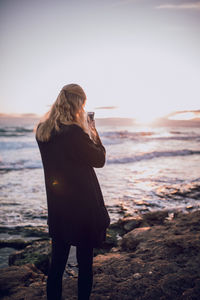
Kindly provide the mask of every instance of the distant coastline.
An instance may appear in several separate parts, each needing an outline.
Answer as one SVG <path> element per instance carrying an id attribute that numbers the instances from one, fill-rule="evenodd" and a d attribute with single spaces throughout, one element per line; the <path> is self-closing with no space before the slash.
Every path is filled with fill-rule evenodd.
<path id="1" fill-rule="evenodd" d="M 42 116 L 32 113 L 16 114 L 10 114 L 4 113 L 0 113 L 0 118 L 39 118 Z"/>
<path id="2" fill-rule="evenodd" d="M 195 118 L 188 120 L 171 120 L 166 117 L 158 118 L 154 121 L 150 123 L 140 124 L 134 118 L 116 117 L 113 117 L 109 118 L 96 118 L 96 125 L 99 126 L 126 126 L 141 125 L 147 126 L 149 125 L 157 127 L 161 126 L 162 127 L 172 126 L 173 127 L 199 127 L 200 125 L 200 118 Z M 32 113 L 18 114 L 12 114 L 0 113 L 0 120 L 7 119 L 21 119 L 31 119 L 38 120 L 43 116 Z"/>

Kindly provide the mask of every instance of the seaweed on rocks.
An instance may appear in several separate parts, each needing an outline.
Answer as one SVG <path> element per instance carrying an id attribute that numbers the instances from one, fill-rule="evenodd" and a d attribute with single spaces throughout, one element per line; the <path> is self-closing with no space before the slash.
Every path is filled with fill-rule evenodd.
<path id="1" fill-rule="evenodd" d="M 39 241 L 35 241 L 29 245 L 24 249 L 23 250 L 12 253 L 9 257 L 9 265 L 16 265 L 18 266 L 28 264 L 33 264 L 41 271 L 45 274 L 47 275 L 50 262 L 51 250 L 51 242 L 48 240 L 41 240 Z"/>

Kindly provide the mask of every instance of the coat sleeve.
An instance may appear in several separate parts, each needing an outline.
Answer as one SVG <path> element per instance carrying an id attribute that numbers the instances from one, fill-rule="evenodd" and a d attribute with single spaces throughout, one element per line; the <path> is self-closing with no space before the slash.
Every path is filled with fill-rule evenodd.
<path id="1" fill-rule="evenodd" d="M 97 140 L 95 144 L 90 138 L 88 134 L 83 131 L 83 129 L 77 126 L 72 139 L 72 154 L 74 157 L 74 159 L 77 159 L 82 162 L 96 168 L 100 168 L 104 166 L 106 157 L 106 151 L 104 147 L 101 142 L 101 141 L 99 136 L 97 132 Z"/>

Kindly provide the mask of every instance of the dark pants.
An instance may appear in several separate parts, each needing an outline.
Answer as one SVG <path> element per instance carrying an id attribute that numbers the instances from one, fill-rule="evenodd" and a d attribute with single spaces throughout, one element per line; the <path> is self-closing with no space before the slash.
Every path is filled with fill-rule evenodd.
<path id="1" fill-rule="evenodd" d="M 52 239 L 52 250 L 51 263 L 48 274 L 47 283 L 47 300 L 60 300 L 62 295 L 62 277 L 64 272 L 68 257 L 71 245 L 63 241 L 57 240 Z M 92 267 L 93 261 L 93 247 L 84 245 L 82 246 L 76 246 L 76 256 L 78 264 L 78 300 L 88 300 L 90 297 L 91 289 L 92 291 L 93 275 Z"/>

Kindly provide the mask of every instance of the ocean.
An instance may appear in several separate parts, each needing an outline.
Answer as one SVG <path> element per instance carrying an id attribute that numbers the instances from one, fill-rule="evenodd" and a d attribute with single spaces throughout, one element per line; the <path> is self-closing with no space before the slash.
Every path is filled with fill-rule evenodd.
<path id="1" fill-rule="evenodd" d="M 188 211 L 200 209 L 200 127 L 165 127 L 145 126 L 104 126 L 100 125 L 97 129 L 107 152 L 106 164 L 103 168 L 95 169 L 112 222 L 116 221 L 124 215 L 135 215 L 152 211 L 166 209 L 173 213 L 175 210 Z M 33 129 L 39 120 L 29 118 L 1 118 L 0 119 L 0 201 L 0 227 L 29 226 L 47 226 L 47 207 L 43 172 L 40 155 L 34 135 Z"/>

